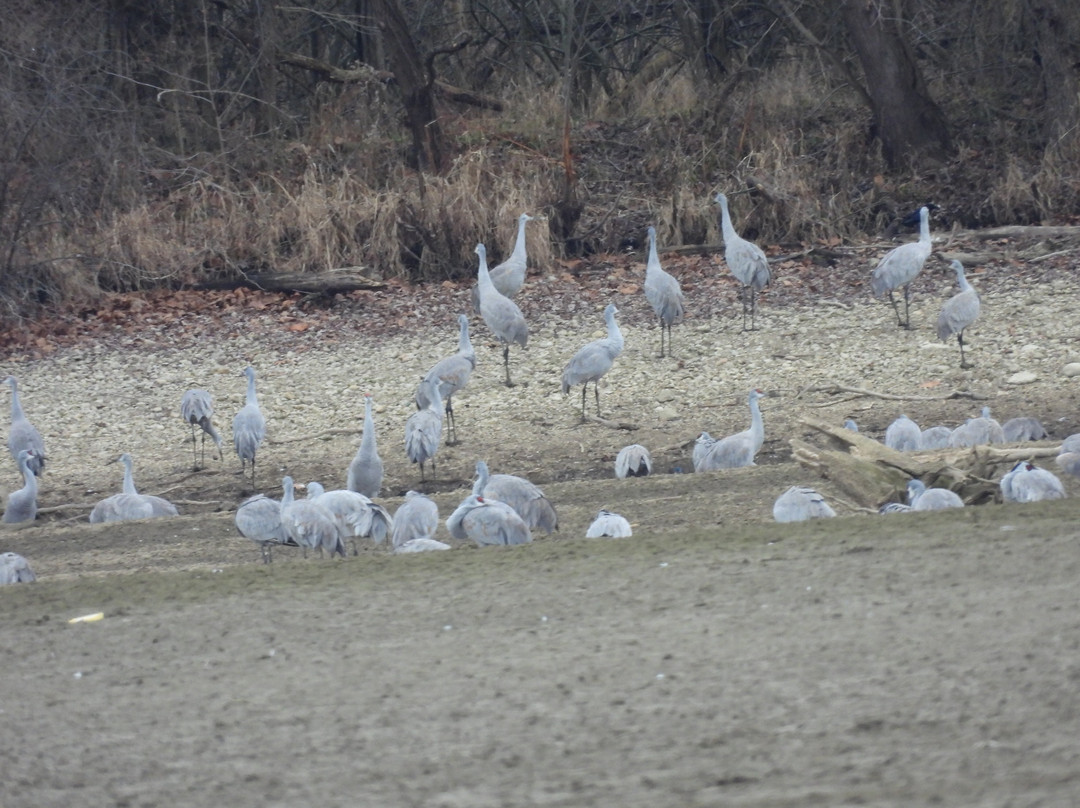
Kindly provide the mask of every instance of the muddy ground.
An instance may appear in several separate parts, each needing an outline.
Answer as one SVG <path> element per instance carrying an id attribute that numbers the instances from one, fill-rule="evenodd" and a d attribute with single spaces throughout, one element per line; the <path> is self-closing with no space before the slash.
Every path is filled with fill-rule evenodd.
<path id="1" fill-rule="evenodd" d="M 1078 430 L 1077 382 L 1061 372 L 1078 354 L 1072 277 L 1056 276 L 1030 291 L 1004 266 L 976 275 L 989 313 L 971 338 L 975 369 L 957 370 L 954 347 L 932 340 L 934 310 L 949 290 L 922 288 L 912 332 L 900 332 L 885 305 L 843 296 L 815 308 L 785 296 L 817 276 L 782 279 L 763 303 L 762 331 L 744 335 L 733 324 L 732 290 L 697 277 L 687 296 L 698 314 L 676 333 L 676 359 L 656 361 L 653 328 L 623 276 L 571 306 L 569 278 L 532 278 L 564 294 L 562 308 L 537 325 L 529 352 L 513 357 L 521 385 L 502 388 L 496 346 L 479 337 L 480 367 L 456 407 L 462 443 L 441 449 L 436 479 L 423 482 L 400 454 L 400 433 L 417 375 L 454 347 L 453 313 L 468 289 L 449 289 L 443 317 L 419 330 L 361 324 L 357 309 L 409 312 L 406 295 L 275 308 L 270 317 L 248 310 L 190 314 L 167 326 L 145 321 L 43 356 L 11 355 L 6 366 L 19 376 L 25 406 L 51 446 L 38 524 L 0 532 L 0 548 L 27 555 L 41 580 L 0 590 L 0 781 L 4 806 L 297 805 L 505 806 L 898 805 L 1073 806 L 1080 800 L 1080 552 L 1076 480 L 1067 480 L 1072 499 L 1047 505 L 985 505 L 954 513 L 875 517 L 848 505 L 842 492 L 793 464 L 787 441 L 808 434 L 799 417 L 856 418 L 875 437 L 902 410 L 923 424 L 958 423 L 988 402 L 999 416 L 1037 414 L 1056 440 Z M 254 488 L 275 494 L 282 474 L 339 485 L 357 441 L 361 392 L 374 391 L 391 511 L 410 486 L 432 492 L 445 518 L 466 492 L 475 459 L 537 480 L 560 511 L 561 530 L 526 547 L 394 556 L 375 546 L 331 562 L 281 548 L 269 567 L 231 525 L 234 506 L 251 491 L 229 453 L 195 473 L 175 407 L 187 385 L 213 389 L 224 429 L 241 401 L 243 363 L 258 366 L 271 432 Z M 557 394 L 558 370 L 599 324 L 598 310 L 612 293 L 619 297 L 628 350 L 600 390 L 609 424 L 580 420 L 575 399 Z M 666 473 L 689 468 L 689 443 L 701 428 L 720 436 L 746 427 L 745 390 L 762 386 L 767 439 L 757 467 L 703 475 Z M 117 490 L 119 470 L 105 461 L 124 449 L 134 452 L 140 489 L 176 500 L 182 517 L 99 527 L 84 522 L 92 502 Z M 774 497 L 794 483 L 812 483 L 834 502 L 841 518 L 808 525 L 774 525 L 769 514 Z M 620 446 L 637 440 L 655 450 L 659 475 L 639 480 L 611 480 L 611 461 Z M 631 540 L 584 540 L 584 531 L 599 506 L 623 512 L 635 526 Z M 896 397 L 824 393 L 833 382 Z M 69 625 L 69 618 L 98 611 L 100 622 Z M 1022 386 L 1008 380 L 1028 368 L 1038 379 Z M 230 338 L 207 346 L 215 327 Z"/>

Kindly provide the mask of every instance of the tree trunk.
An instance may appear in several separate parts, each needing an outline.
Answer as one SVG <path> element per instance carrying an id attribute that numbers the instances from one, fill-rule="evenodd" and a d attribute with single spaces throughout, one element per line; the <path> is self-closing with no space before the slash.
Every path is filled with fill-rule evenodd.
<path id="1" fill-rule="evenodd" d="M 929 95 L 906 40 L 901 32 L 897 2 L 895 11 L 882 0 L 843 0 L 842 9 L 845 26 L 862 65 L 874 115 L 876 135 L 882 143 L 884 157 L 891 168 L 904 168 L 923 156 L 941 160 L 951 152 L 952 148 L 945 116 Z"/>
<path id="2" fill-rule="evenodd" d="M 1077 142 L 1077 127 L 1080 122 L 1080 12 L 1074 0 L 1031 0 L 1026 8 L 1035 34 L 1034 50 L 1042 71 L 1044 110 L 1043 132 L 1048 148 L 1055 148 L 1061 140 L 1063 145 Z"/>

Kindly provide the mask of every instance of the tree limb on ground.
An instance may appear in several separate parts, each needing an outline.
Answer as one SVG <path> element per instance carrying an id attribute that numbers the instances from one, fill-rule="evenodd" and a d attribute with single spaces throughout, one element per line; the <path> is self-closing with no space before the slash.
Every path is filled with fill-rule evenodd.
<path id="1" fill-rule="evenodd" d="M 805 393 L 824 393 L 835 395 L 846 393 L 861 396 L 897 401 L 937 401 L 957 399 L 988 400 L 989 396 L 965 391 L 953 391 L 943 396 L 919 396 L 888 394 L 861 387 L 855 387 L 833 383 L 825 385 L 811 385 L 803 388 L 793 398 L 798 399 Z M 818 406 L 828 406 L 836 402 L 829 402 Z"/>
<path id="2" fill-rule="evenodd" d="M 593 415 L 585 415 L 584 420 L 593 422 L 612 429 L 630 431 L 634 431 L 638 429 L 638 425 L 630 422 L 614 421 Z"/>
<path id="3" fill-rule="evenodd" d="M 322 293 L 331 294 L 363 290 L 381 290 L 386 288 L 387 283 L 367 277 L 362 267 L 348 267 L 308 273 L 295 272 L 285 273 L 242 273 L 238 277 L 200 282 L 192 287 L 197 290 L 209 290 L 245 286 L 263 291 L 278 292 Z"/>

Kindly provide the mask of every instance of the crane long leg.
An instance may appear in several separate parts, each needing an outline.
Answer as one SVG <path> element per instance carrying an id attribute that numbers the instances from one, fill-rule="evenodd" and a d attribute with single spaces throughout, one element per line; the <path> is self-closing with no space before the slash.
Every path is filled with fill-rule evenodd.
<path id="1" fill-rule="evenodd" d="M 661 344 L 659 357 L 662 358 L 665 356 L 664 349 L 664 330 L 665 328 L 662 316 L 660 322 Z"/>
<path id="2" fill-rule="evenodd" d="M 599 402 L 598 381 L 594 381 L 594 392 L 596 405 L 597 415 L 598 418 L 601 417 L 600 406 Z"/>
<path id="3" fill-rule="evenodd" d="M 964 369 L 972 367 L 973 363 L 966 362 L 964 350 L 963 332 L 962 329 L 958 336 L 958 341 L 961 353 L 961 368 Z"/>
<path id="4" fill-rule="evenodd" d="M 509 356 L 509 343 L 505 344 L 503 354 L 504 358 L 505 380 L 506 387 L 513 387 L 514 385 L 511 380 L 509 372 L 508 358 Z"/>
<path id="5" fill-rule="evenodd" d="M 584 382 L 582 390 L 582 419 L 584 420 L 586 416 L 586 409 L 585 411 L 586 404 L 586 400 L 587 382 Z"/>
<path id="6" fill-rule="evenodd" d="M 192 424 L 192 435 L 193 457 L 193 470 L 197 471 L 199 467 L 197 458 L 196 447 L 196 437 L 194 424 Z"/>
<path id="7" fill-rule="evenodd" d="M 901 317 L 900 317 L 898 305 L 893 295 L 892 290 L 889 290 L 888 293 L 890 302 L 894 310 L 894 313 L 897 318 L 899 327 L 903 327 L 903 321 Z"/>
<path id="8" fill-rule="evenodd" d="M 452 406 L 452 397 L 448 397 L 445 407 L 445 412 L 447 417 L 448 433 L 448 445 L 454 445 L 457 443 L 456 430 Z"/>
<path id="9" fill-rule="evenodd" d="M 909 299 L 909 285 L 904 285 L 905 318 L 903 326 L 906 329 L 910 329 Z"/>
<path id="10" fill-rule="evenodd" d="M 750 304 L 751 326 L 751 331 L 756 330 L 756 323 L 755 290 L 753 286 L 749 287 Z"/>

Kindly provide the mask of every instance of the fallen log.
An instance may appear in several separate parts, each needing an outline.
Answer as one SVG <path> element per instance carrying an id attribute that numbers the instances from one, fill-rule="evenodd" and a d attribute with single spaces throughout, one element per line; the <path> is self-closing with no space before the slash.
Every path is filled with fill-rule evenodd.
<path id="1" fill-rule="evenodd" d="M 363 269 L 359 267 L 348 267 L 308 273 L 295 272 L 281 273 L 244 273 L 237 277 L 205 281 L 194 285 L 193 289 L 200 290 L 229 289 L 241 286 L 272 292 L 298 292 L 306 294 L 332 294 L 363 290 L 381 290 L 386 288 L 386 283 L 366 276 Z"/>

